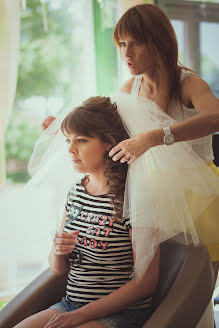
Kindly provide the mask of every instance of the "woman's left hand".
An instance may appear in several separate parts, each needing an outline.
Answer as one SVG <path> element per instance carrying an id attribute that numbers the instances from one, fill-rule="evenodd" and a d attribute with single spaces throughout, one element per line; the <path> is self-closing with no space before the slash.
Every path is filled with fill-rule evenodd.
<path id="1" fill-rule="evenodd" d="M 75 326 L 73 320 L 73 318 L 72 313 L 68 313 L 68 312 L 66 313 L 59 313 L 54 315 L 49 321 L 44 328 L 71 328 Z"/>
<path id="2" fill-rule="evenodd" d="M 112 159 L 114 161 L 120 160 L 121 164 L 127 162 L 128 164 L 132 164 L 136 159 L 144 153 L 150 148 L 150 143 L 149 145 L 150 138 L 147 138 L 147 133 L 140 133 L 129 139 L 124 140 L 119 143 L 119 144 L 110 150 L 109 155 Z"/>

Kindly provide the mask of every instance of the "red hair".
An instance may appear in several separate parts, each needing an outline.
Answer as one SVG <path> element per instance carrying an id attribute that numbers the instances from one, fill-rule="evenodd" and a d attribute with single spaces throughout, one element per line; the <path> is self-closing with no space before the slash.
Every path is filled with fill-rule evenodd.
<path id="1" fill-rule="evenodd" d="M 142 5 L 137 5 L 127 10 L 119 20 L 114 29 L 114 43 L 119 47 L 119 41 L 125 37 L 130 36 L 137 41 L 145 43 L 147 46 L 155 64 L 158 75 L 158 89 L 160 86 L 160 81 L 162 81 L 162 87 L 166 86 L 166 100 L 167 108 L 172 98 L 179 99 L 181 102 L 180 95 L 180 75 L 182 66 L 178 64 L 178 46 L 175 32 L 167 15 L 158 6 L 151 4 L 140 4 Z"/>

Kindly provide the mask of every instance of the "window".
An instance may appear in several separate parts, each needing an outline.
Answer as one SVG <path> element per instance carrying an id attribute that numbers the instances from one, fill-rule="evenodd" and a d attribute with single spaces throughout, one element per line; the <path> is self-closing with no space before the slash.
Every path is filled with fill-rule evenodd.
<path id="1" fill-rule="evenodd" d="M 172 20 L 171 22 L 176 33 L 177 37 L 178 45 L 179 56 L 179 60 L 182 64 L 185 60 L 184 47 L 184 22 L 181 20 Z"/>
<path id="2" fill-rule="evenodd" d="M 26 2 L 27 8 L 21 12 L 20 57 L 16 98 L 10 123 L 6 133 L 7 180 L 9 184 L 8 189 L 17 191 L 29 178 L 27 171 L 27 164 L 34 147 L 34 143 L 40 134 L 40 124 L 46 115 L 55 115 L 70 103 L 77 104 L 87 97 L 96 94 L 95 60 L 93 26 L 93 12 L 92 1 L 82 0 L 78 1 L 58 0 L 46 1 L 47 16 L 42 10 L 41 0 L 31 0 Z M 0 284 L 0 296 L 7 298 L 14 295 L 44 269 L 48 266 L 47 259 L 51 243 L 46 226 L 32 214 L 28 223 L 30 229 L 27 235 L 20 226 L 21 237 L 19 241 L 25 252 L 17 255 L 16 249 L 6 249 L 2 239 L 0 249 L 5 251 L 1 253 L 0 260 L 1 275 Z M 1 220 L 1 231 L 4 231 L 4 238 L 9 237 L 5 232 L 9 230 L 9 223 L 12 231 L 13 222 L 5 222 Z M 34 234 L 38 235 L 38 242 L 31 246 L 31 238 Z M 16 220 L 16 212 L 14 215 Z"/>
<path id="3" fill-rule="evenodd" d="M 219 23 L 205 22 L 200 22 L 200 51 L 201 55 L 200 62 L 200 67 L 201 75 L 206 82 L 210 85 L 212 90 L 215 95 L 219 98 L 219 44 L 216 40 L 216 38 L 219 34 Z"/>
<path id="4" fill-rule="evenodd" d="M 158 5 L 164 9 L 170 18 L 177 35 L 177 37 L 179 44 L 179 57 L 183 64 L 196 71 L 202 78 L 208 82 L 213 93 L 219 98 L 219 81 L 218 76 L 219 64 L 219 48 L 215 38 L 217 37 L 219 30 L 219 18 L 218 14 L 219 10 L 219 1 L 188 1 L 180 0 L 178 1 L 166 0 L 164 1 L 158 1 Z"/>
<path id="5" fill-rule="evenodd" d="M 20 61 L 18 77 L 17 91 L 14 108 L 10 124 L 6 134 L 7 177 L 9 182 L 20 183 L 26 182 L 29 178 L 27 171 L 27 163 L 33 150 L 34 143 L 40 133 L 40 124 L 45 117 L 49 115 L 55 115 L 73 100 L 76 105 L 83 99 L 96 93 L 93 25 L 92 6 L 92 1 L 65 1 L 61 0 L 49 1 L 47 4 L 47 25 L 43 26 L 43 14 L 41 2 L 38 0 L 27 1 L 27 9 L 22 11 L 21 20 L 20 49 Z M 83 18 L 86 11 L 86 19 Z"/>

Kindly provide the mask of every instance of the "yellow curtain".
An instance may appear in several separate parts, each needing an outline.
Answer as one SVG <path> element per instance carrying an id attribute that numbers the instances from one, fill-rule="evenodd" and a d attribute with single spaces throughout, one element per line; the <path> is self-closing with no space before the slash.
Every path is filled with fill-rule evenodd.
<path id="1" fill-rule="evenodd" d="M 10 117 L 13 106 L 16 90 L 17 77 L 18 65 L 19 43 L 20 25 L 20 0 L 1 0 L 0 3 L 0 96 L 1 94 L 0 101 L 0 186 L 4 185 L 5 179 L 5 165 L 4 142 L 4 136 Z"/>

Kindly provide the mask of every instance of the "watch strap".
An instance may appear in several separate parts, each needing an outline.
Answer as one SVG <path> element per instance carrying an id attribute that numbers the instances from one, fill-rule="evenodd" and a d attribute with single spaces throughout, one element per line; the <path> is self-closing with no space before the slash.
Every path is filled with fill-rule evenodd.
<path id="1" fill-rule="evenodd" d="M 172 134 L 170 127 L 165 127 L 163 128 L 164 134 L 164 135 L 168 135 Z"/>

